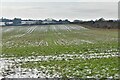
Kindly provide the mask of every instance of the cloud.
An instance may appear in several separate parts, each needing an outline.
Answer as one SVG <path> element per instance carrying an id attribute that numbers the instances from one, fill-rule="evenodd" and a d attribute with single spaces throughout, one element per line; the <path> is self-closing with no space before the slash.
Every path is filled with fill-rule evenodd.
<path id="1" fill-rule="evenodd" d="M 90 2 L 84 3 L 80 2 L 74 3 L 70 2 L 54 3 L 55 2 L 48 3 L 36 2 L 38 3 L 33 2 L 35 3 L 28 2 L 30 3 L 26 2 L 22 3 L 18 2 L 19 3 L 14 2 L 12 3 L 5 3 L 3 6 L 2 10 L 3 16 L 10 18 L 13 18 L 19 16 L 17 17 L 26 18 L 43 19 L 48 18 L 48 17 L 57 19 L 60 18 L 64 19 L 67 18 L 72 20 L 75 19 L 95 19 L 99 17 L 109 18 L 113 18 L 116 19 L 117 17 L 117 3 L 110 2 L 108 3 L 96 3 Z"/>
<path id="2" fill-rule="evenodd" d="M 120 0 L 2 0 L 2 2 L 118 2 Z"/>

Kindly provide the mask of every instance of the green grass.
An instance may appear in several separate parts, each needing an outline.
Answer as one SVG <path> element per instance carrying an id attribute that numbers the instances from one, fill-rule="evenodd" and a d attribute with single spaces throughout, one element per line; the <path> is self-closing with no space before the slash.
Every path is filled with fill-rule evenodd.
<path id="1" fill-rule="evenodd" d="M 111 30 L 105 29 L 85 29 L 75 30 L 71 29 L 71 31 L 67 30 L 63 30 L 59 28 L 61 27 L 66 28 L 63 26 L 67 26 L 68 29 L 69 27 L 70 26 L 76 27 L 75 26 L 77 25 L 46 25 L 43 26 L 39 26 L 31 33 L 27 33 L 31 27 L 3 27 L 3 35 L 2 40 L 3 44 L 2 49 L 2 54 L 4 54 L 3 58 L 4 57 L 13 57 L 13 56 L 18 58 L 20 57 L 24 57 L 26 58 L 30 56 L 43 56 L 41 55 L 47 56 L 51 55 L 70 54 L 91 54 L 98 53 L 96 54 L 103 53 L 117 53 L 118 51 L 118 30 L 114 30 L 110 29 Z M 76 58 L 72 60 L 67 60 L 69 61 L 63 60 L 42 61 L 34 62 L 27 62 L 20 65 L 24 68 L 37 68 L 41 70 L 41 71 L 45 70 L 41 67 L 44 66 L 46 71 L 47 69 L 48 71 L 49 72 L 45 74 L 50 74 L 52 75 L 58 72 L 64 77 L 77 77 L 82 78 L 91 77 L 104 78 L 111 77 L 111 76 L 115 78 L 115 77 L 118 73 L 118 58 L 116 57 L 111 57 L 111 58 L 91 59 L 86 60 L 82 59 L 78 59 Z M 6 32 L 4 31 L 10 28 L 15 28 L 11 31 Z M 15 37 L 21 35 L 24 34 L 26 35 L 19 37 Z M 54 27 L 55 26 L 57 30 L 53 29 Z M 42 27 L 45 30 L 41 31 Z M 40 45 L 38 44 L 41 43 Z"/>
<path id="2" fill-rule="evenodd" d="M 33 46 L 25 47 L 17 47 L 10 49 L 12 48 L 3 48 L 4 53 L 6 53 L 6 55 L 11 56 L 9 55 L 13 55 L 17 57 L 24 56 L 28 56 L 37 55 L 35 56 L 44 55 L 55 55 L 59 54 L 57 55 L 62 54 L 70 54 L 74 52 L 74 53 L 79 54 L 85 53 L 89 54 L 90 52 L 88 51 L 94 51 L 91 53 L 98 53 L 107 52 L 107 50 L 112 50 L 111 52 L 116 52 L 118 51 L 114 51 L 113 49 L 116 49 L 117 47 L 117 43 L 109 43 L 111 44 L 103 43 L 99 43 L 97 44 L 89 44 L 73 45 L 64 46 L 62 45 L 57 45 L 59 46 L 53 45 L 52 47 L 50 46 L 46 46 L 32 47 Z M 37 54 L 32 54 L 34 52 Z"/>
<path id="3" fill-rule="evenodd" d="M 114 75 L 119 73 L 119 71 L 118 66 L 119 68 L 118 62 L 118 58 L 116 57 L 112 57 L 114 58 L 109 58 L 95 59 L 85 60 L 81 59 L 75 60 L 64 61 L 66 60 L 58 61 L 50 61 L 34 62 L 29 62 L 25 63 L 22 65 L 20 65 L 24 68 L 28 67 L 31 68 L 37 68 L 43 70 L 43 67 L 40 66 L 44 66 L 45 68 L 45 70 L 49 70 L 48 73 L 53 74 L 56 72 L 62 73 L 60 74 L 64 77 L 73 77 L 78 78 L 76 77 L 81 78 L 87 78 L 87 76 L 97 78 L 106 78 L 112 76 L 115 78 L 117 77 Z"/>
<path id="4" fill-rule="evenodd" d="M 116 49 L 118 48 L 118 43 L 117 38 L 118 40 L 118 34 L 117 30 L 98 30 L 100 29 L 90 30 L 92 29 L 86 30 L 82 29 L 78 30 L 73 30 L 69 31 L 65 30 L 60 30 L 54 31 L 56 30 L 50 30 L 50 26 L 45 26 L 47 31 L 48 32 L 43 31 L 39 31 L 41 28 L 38 26 L 36 30 L 29 34 L 28 33 L 24 36 L 20 37 L 13 37 L 16 35 L 22 34 L 26 33 L 26 32 L 29 27 L 12 27 L 15 28 L 13 31 L 5 32 L 3 32 L 3 46 L 2 53 L 8 55 L 8 56 L 13 55 L 17 57 L 23 56 L 38 55 L 51 55 L 58 54 L 71 53 L 75 52 L 77 54 L 81 52 L 83 53 L 88 51 L 90 50 L 97 51 L 94 49 L 98 49 L 98 54 L 100 51 L 103 52 L 107 50 Z M 44 41 L 42 45 L 35 44 L 37 43 L 35 42 L 39 42 L 43 40 Z M 57 44 L 53 43 L 59 41 L 60 39 L 61 44 Z M 89 43 L 85 42 L 84 41 L 89 41 L 93 43 Z M 12 42 L 7 44 L 6 43 L 7 41 Z M 4 27 L 3 30 L 7 28 L 8 30 L 8 27 Z M 30 53 L 34 52 L 37 54 L 32 54 Z M 75 26 L 73 25 L 65 25 L 68 26 Z M 47 42 L 48 44 L 48 46 L 44 43 Z M 60 26 L 58 25 L 56 28 L 57 28 Z M 20 31 L 18 30 L 23 29 Z M 54 26 L 53 24 L 52 26 Z M 12 35 L 12 39 L 11 37 Z M 83 41 L 81 40 L 85 40 Z"/>

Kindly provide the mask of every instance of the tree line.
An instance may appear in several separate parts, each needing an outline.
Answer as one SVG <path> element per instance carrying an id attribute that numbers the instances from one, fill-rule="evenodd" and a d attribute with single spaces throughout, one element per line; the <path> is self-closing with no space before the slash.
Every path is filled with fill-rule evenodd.
<path id="1" fill-rule="evenodd" d="M 120 29 L 120 23 L 119 25 L 120 21 L 119 19 L 117 20 L 106 20 L 103 18 L 101 18 L 97 20 L 93 21 L 94 20 L 86 21 L 78 20 L 70 21 L 67 19 L 63 20 L 59 19 L 61 20 L 49 19 L 50 18 L 43 20 L 34 20 L 30 19 L 26 20 L 22 20 L 21 18 L 17 18 L 11 19 L 2 18 L 1 17 L 0 22 L 5 22 L 5 25 L 8 26 L 15 26 L 26 25 L 30 25 L 28 26 L 33 25 L 43 25 L 58 24 L 72 24 L 83 25 L 85 27 L 92 28 L 90 27 L 94 28 L 98 28 L 113 29 Z M 9 22 L 14 22 L 11 24 L 9 24 Z M 24 21 L 24 25 L 23 23 Z"/>

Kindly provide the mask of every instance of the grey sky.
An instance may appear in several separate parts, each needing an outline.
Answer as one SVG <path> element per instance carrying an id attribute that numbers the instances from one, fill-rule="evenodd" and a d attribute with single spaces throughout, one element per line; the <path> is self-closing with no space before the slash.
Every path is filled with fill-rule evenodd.
<path id="1" fill-rule="evenodd" d="M 2 0 L 0 1 L 7 2 L 118 2 L 120 0 Z"/>
<path id="2" fill-rule="evenodd" d="M 117 19 L 118 17 L 118 3 L 116 2 L 101 2 L 103 3 L 99 2 L 5 2 L 3 3 L 2 4 L 2 8 L 1 6 L 2 12 L 1 10 L 2 14 L 0 17 L 2 17 L 2 16 L 7 18 L 11 18 L 18 17 L 26 19 L 28 18 L 33 19 L 43 19 L 47 18 L 62 19 L 67 19 L 72 20 L 76 19 L 85 20 L 89 20 L 98 18 L 103 17 L 106 19 Z"/>

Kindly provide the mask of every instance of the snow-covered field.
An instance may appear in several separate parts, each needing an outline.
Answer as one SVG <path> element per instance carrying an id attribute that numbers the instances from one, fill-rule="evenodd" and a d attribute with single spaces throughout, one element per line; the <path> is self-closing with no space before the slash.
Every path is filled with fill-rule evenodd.
<path id="1" fill-rule="evenodd" d="M 9 78 L 45 78 L 66 77 L 71 78 L 75 77 L 82 78 L 118 78 L 118 67 L 116 62 L 118 56 L 119 58 L 117 46 L 118 47 L 118 34 L 117 30 L 109 30 L 89 29 L 85 28 L 79 25 L 73 25 L 67 24 L 69 25 L 51 25 L 31 26 L 15 26 L 17 27 L 11 26 L 7 27 L 3 27 L 2 32 L 2 53 L 0 59 L 0 78 L 4 78 L 2 77 Z"/>

